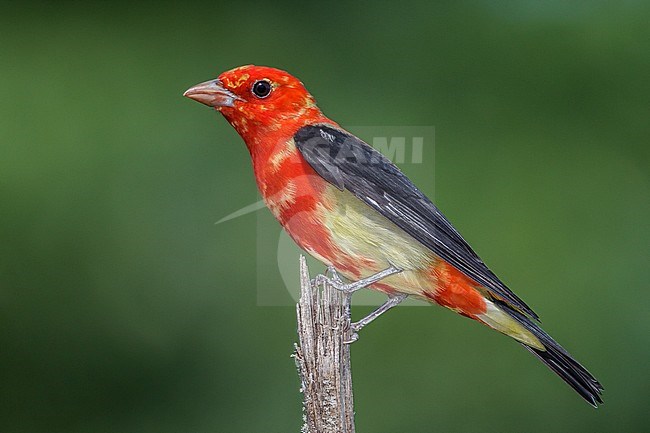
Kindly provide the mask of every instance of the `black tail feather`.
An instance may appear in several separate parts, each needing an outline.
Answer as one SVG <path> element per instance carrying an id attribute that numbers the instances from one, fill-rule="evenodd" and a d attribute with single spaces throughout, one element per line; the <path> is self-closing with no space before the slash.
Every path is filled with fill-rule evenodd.
<path id="1" fill-rule="evenodd" d="M 534 354 L 579 394 L 584 399 L 590 404 L 595 407 L 603 403 L 601 396 L 603 389 L 602 385 L 582 366 L 571 357 L 551 346 L 545 345 L 546 350 L 539 350 L 523 344 L 522 345 L 527 349 Z"/>
<path id="2" fill-rule="evenodd" d="M 523 326 L 537 337 L 544 346 L 546 350 L 542 350 L 531 347 L 522 343 L 523 346 L 535 355 L 579 394 L 584 399 L 590 404 L 595 407 L 603 403 L 601 396 L 604 389 L 597 379 L 590 373 L 579 363 L 561 346 L 528 317 L 501 302 L 497 301 L 500 307 L 514 318 Z"/>

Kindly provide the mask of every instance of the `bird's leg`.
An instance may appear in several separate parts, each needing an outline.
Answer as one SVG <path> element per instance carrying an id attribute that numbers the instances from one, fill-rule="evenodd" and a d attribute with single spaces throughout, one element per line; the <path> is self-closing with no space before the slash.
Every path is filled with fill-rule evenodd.
<path id="1" fill-rule="evenodd" d="M 351 297 L 354 292 L 367 287 L 389 276 L 401 272 L 402 270 L 391 264 L 389 268 L 372 275 L 366 278 L 350 283 L 344 283 L 333 266 L 328 266 L 326 271 L 331 277 L 324 275 L 318 275 L 311 281 L 312 285 L 329 284 L 336 289 L 344 292 L 347 297 Z M 351 324 L 351 331 L 350 340 L 344 342 L 348 344 L 358 340 L 358 331 L 385 312 L 402 302 L 408 296 L 403 294 L 398 294 L 394 295 L 389 295 L 389 299 L 383 304 L 367 316 L 357 322 Z M 347 315 L 350 316 L 349 305 L 349 301 Z"/>
<path id="2" fill-rule="evenodd" d="M 385 302 L 375 310 L 360 320 L 351 324 L 351 330 L 352 332 L 350 340 L 345 343 L 352 343 L 358 339 L 358 331 L 376 319 L 381 315 L 402 302 L 409 295 L 403 294 L 397 294 L 395 295 L 390 295 L 387 301 Z"/>
<path id="3" fill-rule="evenodd" d="M 351 324 L 351 329 L 355 332 L 357 332 L 364 327 L 373 321 L 381 315 L 402 302 L 409 295 L 403 294 L 398 294 L 394 295 L 390 295 L 387 301 L 385 302 L 375 310 L 360 320 Z"/>
<path id="4" fill-rule="evenodd" d="M 313 281 L 316 284 L 328 283 L 338 290 L 351 294 L 359 290 L 367 287 L 391 275 L 401 272 L 402 270 L 392 265 L 390 267 L 366 278 L 347 284 L 343 282 L 336 271 L 332 266 L 328 266 L 328 272 L 333 276 L 330 278 L 324 275 L 317 275 Z"/>

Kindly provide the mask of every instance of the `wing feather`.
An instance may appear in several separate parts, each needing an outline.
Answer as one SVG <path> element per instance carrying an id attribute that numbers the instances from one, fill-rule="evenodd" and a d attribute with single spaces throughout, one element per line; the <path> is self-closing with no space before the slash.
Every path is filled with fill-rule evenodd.
<path id="1" fill-rule="evenodd" d="M 533 318 L 538 320 L 538 316 L 493 273 L 488 268 L 441 212 L 393 163 L 376 150 L 358 138 L 344 131 L 328 125 L 309 125 L 301 128 L 294 136 L 296 146 L 309 164 L 320 176 L 339 189 L 348 191 L 390 220 L 440 257 L 486 289 L 495 298 L 505 302 Z"/>

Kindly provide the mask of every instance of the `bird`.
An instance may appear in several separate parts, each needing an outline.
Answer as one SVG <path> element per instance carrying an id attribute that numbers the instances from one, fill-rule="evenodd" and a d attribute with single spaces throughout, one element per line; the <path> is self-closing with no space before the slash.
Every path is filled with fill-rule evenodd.
<path id="1" fill-rule="evenodd" d="M 217 78 L 192 86 L 183 95 L 218 111 L 242 138 L 250 155 L 257 187 L 267 207 L 299 247 L 347 279 L 370 282 L 369 288 L 385 293 L 389 300 L 357 329 L 408 296 L 442 306 L 512 338 L 537 357 L 580 395 L 586 402 L 595 407 L 602 403 L 602 384 L 540 327 L 538 315 L 493 273 L 432 201 L 412 183 L 400 169 L 378 151 L 325 116 L 300 80 L 283 70 L 265 66 L 245 65 L 221 73 Z"/>

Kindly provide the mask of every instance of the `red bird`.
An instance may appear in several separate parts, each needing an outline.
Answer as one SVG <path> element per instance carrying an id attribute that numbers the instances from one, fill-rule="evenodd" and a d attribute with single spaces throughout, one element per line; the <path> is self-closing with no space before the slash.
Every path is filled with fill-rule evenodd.
<path id="1" fill-rule="evenodd" d="M 538 316 L 489 269 L 435 205 L 392 163 L 369 145 L 343 129 L 321 112 L 312 96 L 298 79 L 278 69 L 248 65 L 224 72 L 217 79 L 199 84 L 187 90 L 184 95 L 218 110 L 243 138 L 251 157 L 258 188 L 267 206 L 296 243 L 313 256 L 350 279 L 359 280 L 389 268 L 389 276 L 369 286 L 387 294 L 390 300 L 379 310 L 386 310 L 408 296 L 439 304 L 513 338 L 534 354 L 594 407 L 601 402 L 602 385 L 563 348 L 538 326 Z"/>

